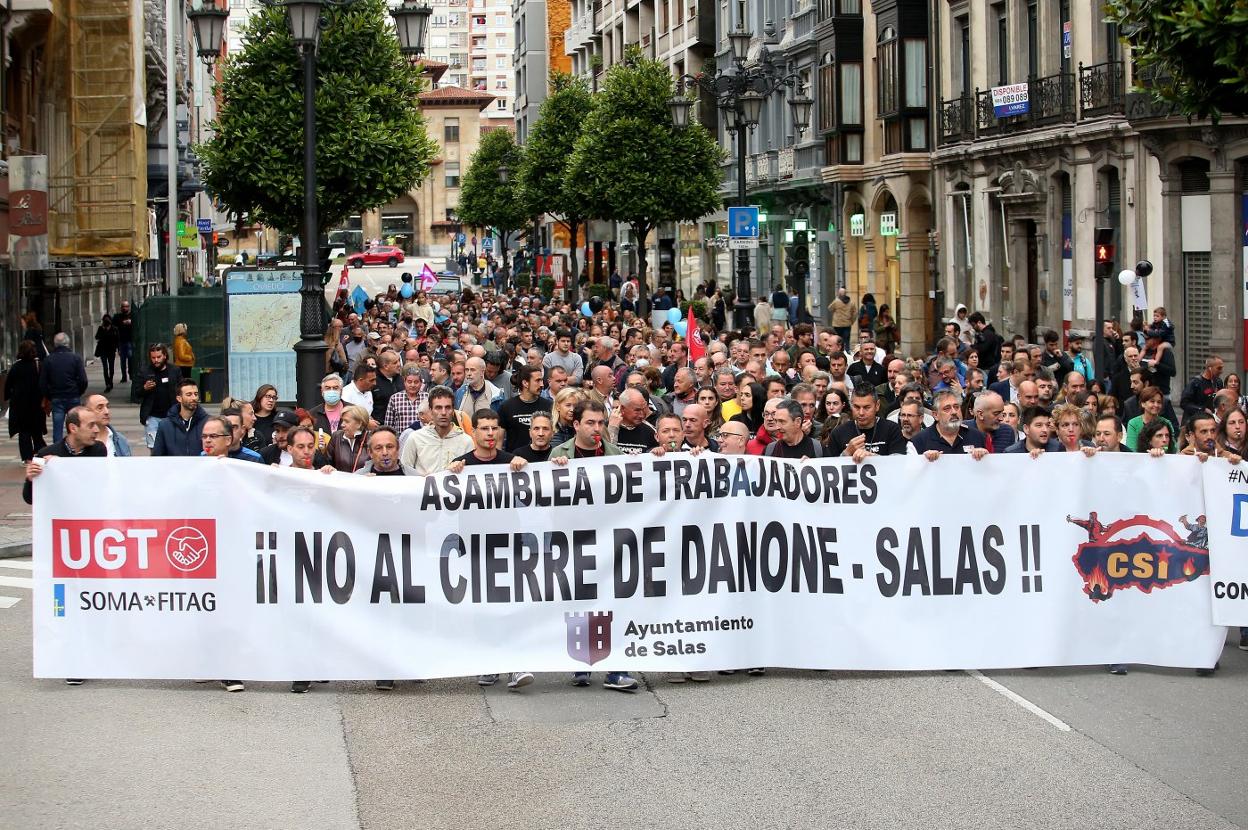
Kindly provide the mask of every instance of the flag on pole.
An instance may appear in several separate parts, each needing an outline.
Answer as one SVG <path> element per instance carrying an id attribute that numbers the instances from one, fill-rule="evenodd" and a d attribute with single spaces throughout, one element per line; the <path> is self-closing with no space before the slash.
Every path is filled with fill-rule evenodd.
<path id="1" fill-rule="evenodd" d="M 338 288 L 337 295 L 342 298 L 346 298 L 348 296 L 350 287 L 348 268 L 345 263 L 342 270 Z"/>
<path id="2" fill-rule="evenodd" d="M 430 291 L 437 286 L 437 276 L 426 262 L 422 268 L 420 277 L 422 291 Z"/>
<path id="3" fill-rule="evenodd" d="M 688 311 L 687 330 L 688 352 L 691 365 L 706 354 L 705 344 L 695 316 L 693 303 L 691 302 Z"/>

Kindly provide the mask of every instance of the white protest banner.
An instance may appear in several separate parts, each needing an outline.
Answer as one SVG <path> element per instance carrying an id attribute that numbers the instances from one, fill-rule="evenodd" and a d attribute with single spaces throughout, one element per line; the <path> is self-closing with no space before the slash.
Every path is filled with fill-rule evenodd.
<path id="1" fill-rule="evenodd" d="M 35 675 L 41 677 L 302 679 L 420 678 L 514 671 L 639 670 L 689 671 L 755 666 L 887 670 L 1135 663 L 1210 668 L 1226 633 L 1210 624 L 1207 551 L 1176 527 L 1205 510 L 1195 459 L 1049 454 L 1034 460 L 1027 456 L 875 458 L 857 466 L 844 458 L 804 464 L 757 457 L 635 456 L 531 467 L 518 473 L 487 467 L 421 479 L 324 474 L 215 459 L 54 459 L 35 486 Z"/>
<path id="2" fill-rule="evenodd" d="M 1210 588 L 1212 592 L 1213 620 L 1218 625 L 1248 626 L 1248 464 L 1232 465 L 1223 459 L 1210 459 L 1202 466 L 1207 518 L 1205 525 L 1210 547 L 1212 574 Z"/>

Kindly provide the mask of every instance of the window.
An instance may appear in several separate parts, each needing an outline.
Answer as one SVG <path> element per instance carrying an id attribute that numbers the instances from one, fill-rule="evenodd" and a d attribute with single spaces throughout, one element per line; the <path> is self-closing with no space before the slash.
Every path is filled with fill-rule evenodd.
<path id="1" fill-rule="evenodd" d="M 436 27 L 445 27 L 447 24 L 447 19 L 446 15 L 434 15 L 431 20 L 431 26 Z"/>
<path id="2" fill-rule="evenodd" d="M 955 89 L 956 94 L 964 97 L 968 96 L 971 89 L 971 52 L 969 19 L 966 15 L 957 20 L 957 27 L 959 42 L 960 59 L 958 70 L 959 74 L 956 78 L 957 83 Z"/>
<path id="3" fill-rule="evenodd" d="M 926 53 L 926 42 L 922 39 L 908 39 L 904 40 L 904 59 L 905 75 L 904 106 L 908 108 L 926 108 L 928 104 L 927 97 Z"/>
<path id="4" fill-rule="evenodd" d="M 1005 3 L 993 6 L 992 12 L 996 23 L 995 29 L 996 37 L 997 85 L 1003 85 L 1008 84 L 1010 75 L 1009 68 L 1009 49 L 1008 20 Z"/>
<path id="5" fill-rule="evenodd" d="M 863 138 L 861 133 L 849 133 L 844 136 L 844 161 L 847 163 L 861 163 L 863 150 L 862 145 Z"/>
<path id="6" fill-rule="evenodd" d="M 458 143 L 460 139 L 459 130 L 459 119 L 456 117 L 449 117 L 444 119 L 444 143 L 449 144 L 454 143 Z"/>
<path id="7" fill-rule="evenodd" d="M 504 98 L 499 98 L 496 102 L 496 110 L 503 111 L 508 111 L 508 101 Z"/>
<path id="8" fill-rule="evenodd" d="M 1038 9 L 1037 0 L 1030 0 L 1027 7 L 1028 68 L 1028 78 L 1036 78 L 1040 76 L 1039 32 Z"/>
<path id="9" fill-rule="evenodd" d="M 508 44 L 507 39 L 507 35 L 502 33 L 498 33 L 495 37 L 495 46 L 505 48 Z"/>
<path id="10" fill-rule="evenodd" d="M 472 24 L 475 26 L 483 26 L 487 25 L 487 19 L 486 15 L 472 15 Z"/>
<path id="11" fill-rule="evenodd" d="M 922 151 L 927 149 L 927 119 L 923 118 L 909 118 L 907 120 L 909 151 Z"/>
<path id="12" fill-rule="evenodd" d="M 862 0 L 839 0 L 840 12 L 841 15 L 847 15 L 860 16 L 862 13 Z"/>
<path id="13" fill-rule="evenodd" d="M 840 67 L 841 77 L 841 123 L 848 125 L 859 125 L 863 124 L 862 115 L 862 67 L 860 63 L 842 63 Z"/>
<path id="14" fill-rule="evenodd" d="M 818 100 L 818 127 L 821 132 L 828 132 L 836 129 L 835 88 L 835 75 L 836 69 L 833 52 L 827 52 L 822 56 L 819 69 Z"/>
<path id="15" fill-rule="evenodd" d="M 450 26 L 455 27 L 462 25 L 463 16 L 459 13 L 452 13 L 448 15 L 448 21 Z"/>
<path id="16" fill-rule="evenodd" d="M 432 35 L 430 38 L 430 46 L 434 49 L 442 49 L 447 47 L 447 37 L 443 35 Z"/>
<path id="17" fill-rule="evenodd" d="M 496 77 L 494 87 L 497 90 L 504 90 L 508 89 L 508 78 L 501 76 Z"/>
<path id="18" fill-rule="evenodd" d="M 897 85 L 897 45 L 896 30 L 891 27 L 885 27 L 879 37 L 877 49 L 877 118 L 897 112 L 899 104 Z"/>
<path id="19" fill-rule="evenodd" d="M 445 168 L 445 186 L 448 188 L 458 188 L 460 185 L 460 170 L 458 162 L 446 162 L 444 166 Z"/>
<path id="20" fill-rule="evenodd" d="M 493 16 L 494 20 L 493 25 L 496 27 L 501 27 L 510 29 L 510 14 L 497 12 Z"/>

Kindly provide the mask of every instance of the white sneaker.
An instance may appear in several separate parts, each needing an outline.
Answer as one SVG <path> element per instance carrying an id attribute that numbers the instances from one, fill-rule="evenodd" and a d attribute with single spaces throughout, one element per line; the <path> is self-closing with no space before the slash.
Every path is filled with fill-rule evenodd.
<path id="1" fill-rule="evenodd" d="M 510 690 L 516 690 L 532 683 L 534 678 L 531 672 L 512 672 L 507 685 Z"/>

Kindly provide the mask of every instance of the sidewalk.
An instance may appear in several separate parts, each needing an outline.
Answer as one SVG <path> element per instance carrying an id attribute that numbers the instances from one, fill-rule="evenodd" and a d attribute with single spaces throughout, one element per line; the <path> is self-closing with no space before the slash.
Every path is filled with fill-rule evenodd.
<path id="1" fill-rule="evenodd" d="M 8 436 L 7 421 L 0 430 L 0 559 L 24 557 L 31 555 L 32 521 L 32 508 L 22 500 L 22 486 L 25 478 L 24 467 L 20 461 L 17 440 Z M 109 395 L 113 426 L 127 438 L 136 456 L 147 456 L 142 426 L 138 422 L 138 406 L 128 402 L 129 382 L 121 385 L 118 371 L 115 388 Z M 103 393 L 104 384 L 101 367 L 98 361 L 87 365 L 89 383 L 88 394 Z M 51 444 L 51 416 L 47 418 L 48 432 L 44 439 Z"/>

